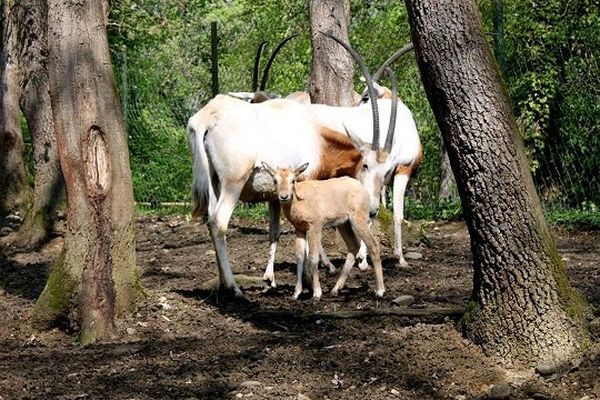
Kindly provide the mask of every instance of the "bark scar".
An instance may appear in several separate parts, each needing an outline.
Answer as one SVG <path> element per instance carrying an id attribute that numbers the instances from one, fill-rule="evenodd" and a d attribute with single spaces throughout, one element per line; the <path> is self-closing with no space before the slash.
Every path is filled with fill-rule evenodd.
<path id="1" fill-rule="evenodd" d="M 90 197 L 97 200 L 103 200 L 108 192 L 111 179 L 110 157 L 109 156 L 108 145 L 105 138 L 105 133 L 97 126 L 92 126 L 86 133 L 83 142 L 84 165 L 86 186 Z"/>

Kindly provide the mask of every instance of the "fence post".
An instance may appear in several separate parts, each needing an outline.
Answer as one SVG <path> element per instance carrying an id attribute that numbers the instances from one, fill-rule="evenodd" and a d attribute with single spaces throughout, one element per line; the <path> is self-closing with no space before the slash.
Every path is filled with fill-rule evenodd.
<path id="1" fill-rule="evenodd" d="M 211 62 L 212 84 L 212 96 L 215 97 L 219 93 L 218 70 L 218 47 L 217 26 L 217 22 L 213 21 L 211 24 Z"/>
<path id="2" fill-rule="evenodd" d="M 128 75 L 127 64 L 127 49 L 124 44 L 121 48 L 121 98 L 122 112 L 126 130 L 128 126 L 128 80 L 127 73 Z"/>
<path id="3" fill-rule="evenodd" d="M 494 37 L 494 47 L 496 59 L 498 63 L 501 73 L 504 73 L 505 69 L 505 63 L 503 45 L 504 30 L 503 13 L 503 0 L 493 0 L 494 12 L 493 23 Z"/>

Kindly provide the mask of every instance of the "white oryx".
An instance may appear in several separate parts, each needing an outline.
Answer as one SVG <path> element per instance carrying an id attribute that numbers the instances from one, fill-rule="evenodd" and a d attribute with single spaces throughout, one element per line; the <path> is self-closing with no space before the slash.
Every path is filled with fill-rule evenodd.
<path id="1" fill-rule="evenodd" d="M 261 166 L 262 161 L 274 166 L 296 165 L 307 162 L 309 166 L 302 176 L 303 179 L 325 179 L 342 176 L 357 176 L 370 193 L 370 213 L 372 217 L 378 213 L 381 184 L 394 181 L 394 217 L 396 237 L 395 252 L 403 263 L 400 228 L 403 215 L 403 196 L 410 173 L 418 165 L 421 155 L 421 145 L 411 113 L 404 104 L 398 103 L 398 118 L 391 126 L 396 129 L 388 130 L 393 101 L 380 100 L 355 107 L 335 107 L 320 105 L 303 105 L 290 100 L 277 99 L 258 104 L 252 104 L 219 94 L 188 121 L 188 136 L 193 158 L 193 178 L 194 216 L 206 218 L 217 256 L 221 283 L 226 288 L 242 294 L 235 282 L 228 256 L 225 236 L 230 218 L 237 201 L 269 201 L 270 219 L 270 259 L 266 274 L 271 273 L 279 231 L 280 206 L 277 200 L 272 178 Z M 372 100 L 376 97 L 369 74 L 359 57 L 350 49 L 363 70 Z M 383 118 L 382 131 L 386 132 L 385 145 L 380 147 L 378 110 Z M 353 141 L 348 140 L 346 129 Z"/>

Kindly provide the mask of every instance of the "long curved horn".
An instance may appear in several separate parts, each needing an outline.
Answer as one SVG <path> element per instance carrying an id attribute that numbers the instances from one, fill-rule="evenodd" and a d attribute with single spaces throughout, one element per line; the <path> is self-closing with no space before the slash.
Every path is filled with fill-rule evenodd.
<path id="1" fill-rule="evenodd" d="M 389 57 L 382 65 L 373 76 L 373 79 L 376 83 L 380 79 L 386 68 L 388 67 L 397 60 L 410 51 L 414 48 L 413 42 L 410 42 L 404 46 Z"/>
<path id="2" fill-rule="evenodd" d="M 379 149 L 379 115 L 377 103 L 377 97 L 373 85 L 373 81 L 364 61 L 362 58 L 352 47 L 336 37 L 326 32 L 320 31 L 320 33 L 342 45 L 351 55 L 360 67 L 366 82 L 369 95 L 375 101 L 371 101 L 371 104 L 373 116 L 373 139 L 371 145 L 371 149 L 374 151 Z"/>
<path id="3" fill-rule="evenodd" d="M 261 91 L 265 90 L 266 84 L 271 66 L 276 56 L 283 46 L 289 41 L 299 36 L 299 34 L 297 33 L 289 36 L 281 41 L 275 49 L 271 55 L 264 69 L 261 81 L 260 88 Z"/>
<path id="4" fill-rule="evenodd" d="M 258 87 L 258 75 L 260 63 L 260 59 L 264 48 L 268 43 L 268 41 L 264 41 L 259 44 L 257 52 L 255 58 L 253 71 L 252 82 L 252 86 L 251 90 L 252 92 L 256 92 Z"/>
<path id="5" fill-rule="evenodd" d="M 386 67 L 385 72 L 389 79 L 390 79 L 392 96 L 391 103 L 391 112 L 389 125 L 385 143 L 384 147 L 384 151 L 388 153 L 391 151 L 395 129 L 397 114 L 398 99 L 397 86 L 397 81 L 396 77 L 394 73 L 390 67 Z"/>
<path id="6" fill-rule="evenodd" d="M 372 77 L 374 82 L 378 82 L 386 68 L 410 51 L 414 48 L 413 42 L 410 42 L 404 46 L 389 57 L 382 65 Z M 359 100 L 356 105 L 358 106 L 363 102 L 367 100 L 367 95 L 368 93 L 366 89 L 361 95 Z"/>

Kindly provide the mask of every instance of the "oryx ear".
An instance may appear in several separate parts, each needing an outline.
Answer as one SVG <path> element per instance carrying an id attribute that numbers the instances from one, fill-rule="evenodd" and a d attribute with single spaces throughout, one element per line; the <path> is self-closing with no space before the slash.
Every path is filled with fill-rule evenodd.
<path id="1" fill-rule="evenodd" d="M 295 175 L 298 176 L 307 169 L 307 168 L 309 164 L 310 163 L 306 163 L 296 168 Z"/>
<path id="2" fill-rule="evenodd" d="M 373 86 L 377 93 L 377 97 L 380 99 L 385 97 L 386 92 L 385 88 L 379 85 L 378 83 L 374 82 L 373 81 Z"/>
<path id="3" fill-rule="evenodd" d="M 270 175 L 274 177 L 276 175 L 276 171 L 269 165 L 265 162 L 261 162 L 262 166 Z"/>
<path id="4" fill-rule="evenodd" d="M 344 122 L 343 124 L 344 128 L 347 135 L 350 139 L 356 148 L 358 150 L 359 150 L 365 146 L 365 142 L 357 135 L 348 128 Z"/>

